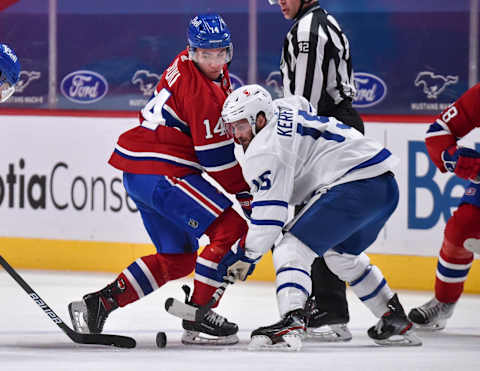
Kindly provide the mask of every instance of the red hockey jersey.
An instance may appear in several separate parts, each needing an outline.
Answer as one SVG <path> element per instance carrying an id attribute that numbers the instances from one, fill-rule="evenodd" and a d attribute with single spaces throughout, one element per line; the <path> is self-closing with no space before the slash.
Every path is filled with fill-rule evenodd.
<path id="1" fill-rule="evenodd" d="M 426 144 L 430 157 L 441 172 L 446 172 L 441 156 L 443 151 L 449 147 L 456 144 L 458 140 L 466 135 L 475 128 L 480 126 L 480 84 L 477 84 L 464 93 L 458 100 L 447 108 L 442 113 L 437 119 L 429 128 L 426 135 Z"/>
<path id="2" fill-rule="evenodd" d="M 164 72 L 152 98 L 140 112 L 140 125 L 122 134 L 109 161 L 112 166 L 126 172 L 141 174 L 157 174 L 180 177 L 190 174 L 205 171 L 211 176 L 228 192 L 233 194 L 250 189 L 244 179 L 241 169 L 235 158 L 233 139 L 228 137 L 221 119 L 222 106 L 227 96 L 231 91 L 230 81 L 226 64 L 223 70 L 223 76 L 220 84 L 211 81 L 199 70 L 189 58 L 187 50 L 183 50 Z"/>

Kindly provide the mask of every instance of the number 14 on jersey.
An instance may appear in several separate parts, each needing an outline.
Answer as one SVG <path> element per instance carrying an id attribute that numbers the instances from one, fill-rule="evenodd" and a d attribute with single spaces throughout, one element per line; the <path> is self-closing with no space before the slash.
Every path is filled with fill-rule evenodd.
<path id="1" fill-rule="evenodd" d="M 205 126 L 206 132 L 205 139 L 209 139 L 213 138 L 214 134 L 218 134 L 218 135 L 222 136 L 226 135 L 226 131 L 225 126 L 221 117 L 220 117 L 214 128 L 212 134 L 210 123 L 208 119 L 204 120 L 203 123 Z"/>

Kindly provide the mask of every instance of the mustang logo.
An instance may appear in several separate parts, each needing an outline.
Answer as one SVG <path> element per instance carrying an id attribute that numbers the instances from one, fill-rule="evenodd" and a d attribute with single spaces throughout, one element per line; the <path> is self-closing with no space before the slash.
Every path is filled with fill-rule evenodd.
<path id="1" fill-rule="evenodd" d="M 161 78 L 161 76 L 157 74 L 151 72 L 147 70 L 137 70 L 131 80 L 133 85 L 139 84 L 140 89 L 145 97 L 151 97 L 154 93 L 156 87 Z"/>
<path id="2" fill-rule="evenodd" d="M 282 98 L 284 94 L 283 95 L 283 91 L 282 87 L 283 85 L 281 73 L 280 71 L 272 71 L 267 77 L 267 78 L 265 82 L 268 87 L 270 87 L 274 94 L 274 98 Z"/>
<path id="3" fill-rule="evenodd" d="M 237 89 L 244 85 L 244 83 L 242 79 L 238 76 L 232 73 L 229 73 L 230 80 L 231 84 L 231 87 L 232 91 Z"/>
<path id="4" fill-rule="evenodd" d="M 16 93 L 20 93 L 24 91 L 27 86 L 33 81 L 39 79 L 41 76 L 41 72 L 37 71 L 24 71 L 22 70 L 19 75 L 19 79 L 16 85 L 15 86 L 15 91 Z"/>
<path id="5" fill-rule="evenodd" d="M 415 80 L 415 86 L 423 86 L 423 91 L 429 99 L 436 99 L 445 89 L 449 85 L 458 83 L 459 77 L 455 76 L 447 75 L 449 76 L 436 75 L 432 72 L 428 71 L 421 71 L 417 76 Z"/>

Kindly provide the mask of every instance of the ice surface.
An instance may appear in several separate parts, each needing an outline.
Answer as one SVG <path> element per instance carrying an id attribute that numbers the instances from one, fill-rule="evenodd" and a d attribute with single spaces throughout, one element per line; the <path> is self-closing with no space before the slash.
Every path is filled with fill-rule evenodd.
<path id="1" fill-rule="evenodd" d="M 133 349 L 120 349 L 110 347 L 74 344 L 37 306 L 5 271 L 0 270 L 0 370 L 80 370 L 145 371 L 149 370 L 182 371 L 239 370 L 243 371 L 350 370 L 367 371 L 410 370 L 478 370 L 480 346 L 480 296 L 466 294 L 462 297 L 444 331 L 433 333 L 420 333 L 424 343 L 423 347 L 378 347 L 366 336 L 366 330 L 377 321 L 350 290 L 348 292 L 353 340 L 346 343 L 328 343 L 306 342 L 300 352 L 252 352 L 247 350 L 250 331 L 258 327 L 278 321 L 273 283 L 248 282 L 232 285 L 227 291 L 218 311 L 230 320 L 239 323 L 239 345 L 221 347 L 205 346 L 197 347 L 181 345 L 180 338 L 182 333 L 180 320 L 165 312 L 164 305 L 166 298 L 173 296 L 183 300 L 182 284 L 192 280 L 181 280 L 169 283 L 156 292 L 135 303 L 112 313 L 105 325 L 105 333 L 120 334 L 131 336 L 137 340 L 137 347 Z M 20 271 L 21 275 L 60 317 L 70 326 L 67 304 L 71 301 L 80 299 L 85 293 L 102 288 L 116 276 L 108 274 Z M 429 292 L 413 292 L 399 291 L 399 297 L 407 311 L 412 307 L 422 304 L 432 296 Z M 154 343 L 157 331 L 165 331 L 169 340 L 165 349 L 158 349 Z"/>

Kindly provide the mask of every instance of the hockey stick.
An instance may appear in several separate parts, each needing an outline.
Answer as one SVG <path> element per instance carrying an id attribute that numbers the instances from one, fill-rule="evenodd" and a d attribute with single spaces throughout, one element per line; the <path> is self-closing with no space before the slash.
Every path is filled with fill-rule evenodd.
<path id="1" fill-rule="evenodd" d="M 180 301 L 174 298 L 168 298 L 165 303 L 165 308 L 167 312 L 177 317 L 190 321 L 201 321 L 206 314 L 219 299 L 225 291 L 227 286 L 233 282 L 225 281 L 215 290 L 207 304 L 202 306 L 198 307 L 193 306 Z"/>
<path id="2" fill-rule="evenodd" d="M 85 334 L 76 332 L 66 325 L 63 321 L 39 296 L 10 265 L 0 254 L 0 263 L 7 272 L 25 291 L 31 298 L 45 313 L 73 342 L 81 344 L 111 345 L 122 348 L 133 348 L 136 346 L 136 342 L 133 338 L 119 335 L 95 334 Z"/>

